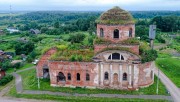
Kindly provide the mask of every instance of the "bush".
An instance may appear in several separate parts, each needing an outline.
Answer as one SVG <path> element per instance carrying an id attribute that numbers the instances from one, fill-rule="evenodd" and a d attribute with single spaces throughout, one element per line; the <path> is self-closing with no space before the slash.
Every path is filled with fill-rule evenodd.
<path id="1" fill-rule="evenodd" d="M 147 50 L 143 52 L 141 56 L 142 58 L 142 63 L 148 62 L 156 60 L 157 56 L 158 58 L 157 51 L 155 50 Z"/>
<path id="2" fill-rule="evenodd" d="M 81 33 L 73 33 L 75 34 L 70 34 L 70 36 L 68 40 L 69 41 L 72 43 L 79 43 L 83 41 L 85 37 L 85 35 Z"/>
<path id="3" fill-rule="evenodd" d="M 21 67 L 21 63 L 19 61 L 17 64 L 16 62 L 13 66 L 13 67 L 18 69 L 19 68 Z"/>
<path id="4" fill-rule="evenodd" d="M 0 86 L 1 86 L 5 85 L 13 79 L 13 76 L 11 75 L 7 75 L 1 79 L 0 82 Z"/>

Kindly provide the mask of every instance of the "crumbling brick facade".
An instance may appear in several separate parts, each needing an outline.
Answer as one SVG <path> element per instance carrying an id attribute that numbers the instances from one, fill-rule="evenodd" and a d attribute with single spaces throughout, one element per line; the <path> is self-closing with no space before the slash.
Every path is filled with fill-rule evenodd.
<path id="1" fill-rule="evenodd" d="M 97 88 L 101 88 L 124 89 L 128 89 L 132 90 L 137 89 L 140 87 L 145 87 L 151 85 L 154 81 L 154 74 L 152 66 L 152 62 L 149 62 L 142 64 L 140 60 L 139 53 L 139 44 L 126 44 L 118 43 L 131 38 L 135 38 L 135 24 L 97 24 L 97 35 L 99 38 L 106 39 L 112 43 L 108 44 L 107 43 L 101 44 L 94 44 L 94 55 L 92 62 L 74 62 L 66 61 L 60 60 L 62 61 L 57 61 L 49 60 L 50 56 L 57 51 L 55 48 L 53 48 L 46 52 L 41 58 L 37 66 L 37 76 L 44 78 L 49 73 L 50 82 L 51 86 L 70 87 L 78 87 Z M 127 51 L 115 50 L 102 50 L 108 48 L 112 48 L 114 47 L 123 47 L 131 49 Z M 119 9 L 120 11 L 121 13 L 122 9 Z M 111 18 L 111 13 L 109 14 Z M 123 17 L 125 16 L 120 16 Z"/>

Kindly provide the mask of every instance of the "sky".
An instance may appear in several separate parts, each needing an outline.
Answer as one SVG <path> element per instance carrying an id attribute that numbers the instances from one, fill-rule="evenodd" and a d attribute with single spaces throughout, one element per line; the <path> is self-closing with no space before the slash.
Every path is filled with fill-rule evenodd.
<path id="1" fill-rule="evenodd" d="M 118 6 L 124 9 L 131 11 L 140 11 L 159 10 L 174 10 L 172 11 L 180 10 L 180 0 L 0 0 L 0 11 L 9 11 L 10 9 L 10 4 L 12 7 L 12 11 L 35 11 L 50 10 L 54 10 L 73 11 L 104 11 L 113 7 L 114 6 Z"/>

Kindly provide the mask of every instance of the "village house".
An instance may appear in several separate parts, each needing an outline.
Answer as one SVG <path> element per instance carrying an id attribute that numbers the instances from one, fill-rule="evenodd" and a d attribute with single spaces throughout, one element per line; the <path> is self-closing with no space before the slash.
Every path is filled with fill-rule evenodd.
<path id="1" fill-rule="evenodd" d="M 8 33 L 13 33 L 18 32 L 20 31 L 16 28 L 14 27 L 9 27 L 5 29 L 8 31 L 10 32 Z"/>
<path id="2" fill-rule="evenodd" d="M 30 29 L 30 33 L 33 34 L 40 34 L 42 32 L 40 30 L 36 29 Z"/>
<path id="3" fill-rule="evenodd" d="M 42 56 L 37 65 L 37 77 L 46 78 L 50 78 L 50 86 L 76 87 L 97 88 L 127 89 L 132 90 L 137 89 L 141 87 L 146 87 L 154 83 L 154 74 L 151 62 L 142 63 L 139 53 L 139 43 L 128 43 L 129 39 L 135 38 L 135 23 L 132 15 L 128 12 L 118 7 L 115 7 L 103 13 L 97 21 L 97 37 L 99 37 L 95 40 L 94 47 L 94 54 L 92 57 L 92 61 L 76 61 L 74 62 L 66 60 L 60 59 L 62 60 L 52 60 L 51 57 L 53 54 L 57 52 L 57 48 L 53 48 L 49 50 Z M 89 52 L 85 52 L 86 54 L 90 54 Z"/>

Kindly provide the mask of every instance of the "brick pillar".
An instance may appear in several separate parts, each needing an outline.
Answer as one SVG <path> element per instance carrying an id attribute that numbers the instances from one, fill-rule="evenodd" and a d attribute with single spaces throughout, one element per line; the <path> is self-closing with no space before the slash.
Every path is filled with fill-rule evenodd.
<path id="1" fill-rule="evenodd" d="M 114 83 L 113 82 L 113 73 L 112 68 L 112 64 L 110 64 L 110 84 Z"/>
<path id="2" fill-rule="evenodd" d="M 103 65 L 104 64 L 100 63 L 100 67 L 101 79 L 100 84 L 101 82 L 101 86 L 103 86 L 103 73 L 104 75 L 103 70 Z"/>
<path id="3" fill-rule="evenodd" d="M 132 88 L 131 81 L 132 83 L 132 65 L 130 65 L 128 66 L 129 76 L 129 83 L 128 87 L 131 88 Z"/>
<path id="4" fill-rule="evenodd" d="M 119 77 L 120 87 L 122 87 L 122 75 L 123 77 L 122 72 L 122 65 L 120 63 L 119 68 Z"/>

